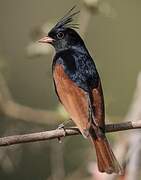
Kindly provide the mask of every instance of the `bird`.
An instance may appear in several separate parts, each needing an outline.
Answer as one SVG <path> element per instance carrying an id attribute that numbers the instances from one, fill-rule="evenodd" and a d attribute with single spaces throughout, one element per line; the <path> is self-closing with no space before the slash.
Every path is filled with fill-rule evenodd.
<path id="1" fill-rule="evenodd" d="M 79 129 L 84 138 L 88 139 L 95 147 L 96 154 L 98 167 L 99 171 L 111 174 L 111 173 L 122 174 L 122 169 L 115 156 L 106 137 L 105 132 L 105 116 L 104 97 L 103 93 L 101 80 L 94 61 L 89 52 L 83 40 L 79 34 L 79 33 L 75 30 L 79 28 L 79 24 L 73 23 L 74 17 L 81 11 L 74 11 L 75 7 L 74 5 L 54 26 L 46 35 L 39 40 L 39 43 L 45 43 L 50 44 L 55 48 L 55 53 L 52 64 L 52 72 L 55 89 L 57 95 L 60 101 L 65 108 L 71 118 Z"/>

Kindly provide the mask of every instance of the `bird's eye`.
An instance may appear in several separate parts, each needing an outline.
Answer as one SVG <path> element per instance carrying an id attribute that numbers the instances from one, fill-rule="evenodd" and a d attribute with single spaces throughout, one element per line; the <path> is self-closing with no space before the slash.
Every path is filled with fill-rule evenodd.
<path id="1" fill-rule="evenodd" d="M 63 32 L 59 32 L 57 35 L 58 39 L 62 39 L 64 37 L 64 33 Z"/>

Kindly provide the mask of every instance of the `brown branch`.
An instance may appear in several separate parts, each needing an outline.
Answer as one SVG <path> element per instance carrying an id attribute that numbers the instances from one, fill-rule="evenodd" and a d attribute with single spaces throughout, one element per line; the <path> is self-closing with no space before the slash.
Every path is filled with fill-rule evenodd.
<path id="1" fill-rule="evenodd" d="M 0 138 L 0 146 L 8 146 L 10 145 L 23 143 L 32 142 L 48 140 L 58 138 L 58 139 L 65 136 L 77 135 L 80 134 L 79 129 L 75 127 L 70 127 L 72 128 L 63 129 L 59 129 L 47 131 L 35 133 L 26 134 L 20 135 L 16 135 L 4 137 Z M 132 121 L 120 123 L 114 124 L 107 124 L 105 127 L 107 133 L 112 132 L 122 131 L 126 130 L 133 129 L 141 128 L 141 119 L 140 121 L 130 122 Z"/>

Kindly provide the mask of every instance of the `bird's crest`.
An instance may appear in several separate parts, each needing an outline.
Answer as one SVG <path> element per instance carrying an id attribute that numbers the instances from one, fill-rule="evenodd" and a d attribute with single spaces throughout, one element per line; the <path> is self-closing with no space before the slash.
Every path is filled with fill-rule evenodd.
<path id="1" fill-rule="evenodd" d="M 69 28 L 78 29 L 79 28 L 79 24 L 75 23 L 71 23 L 73 22 L 73 17 L 81 12 L 79 11 L 73 12 L 73 11 L 76 7 L 77 6 L 73 6 L 59 21 L 55 26 L 55 28 Z"/>

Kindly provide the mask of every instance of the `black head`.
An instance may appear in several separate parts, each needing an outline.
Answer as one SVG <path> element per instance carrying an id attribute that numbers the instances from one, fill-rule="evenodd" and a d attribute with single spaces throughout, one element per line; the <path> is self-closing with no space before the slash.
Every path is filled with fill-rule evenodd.
<path id="1" fill-rule="evenodd" d="M 75 30 L 76 29 L 78 29 L 78 24 L 71 23 L 73 22 L 73 17 L 79 13 L 79 11 L 72 13 L 73 9 L 74 11 L 75 6 L 70 10 L 69 10 L 67 14 L 62 18 L 59 21 L 51 30 L 48 34 L 49 35 L 45 37 L 40 40 L 39 41 L 39 42 L 52 44 L 56 50 L 57 51 L 59 51 L 67 49 L 73 46 L 75 46 L 79 45 L 84 44 L 83 41 L 79 35 Z"/>

